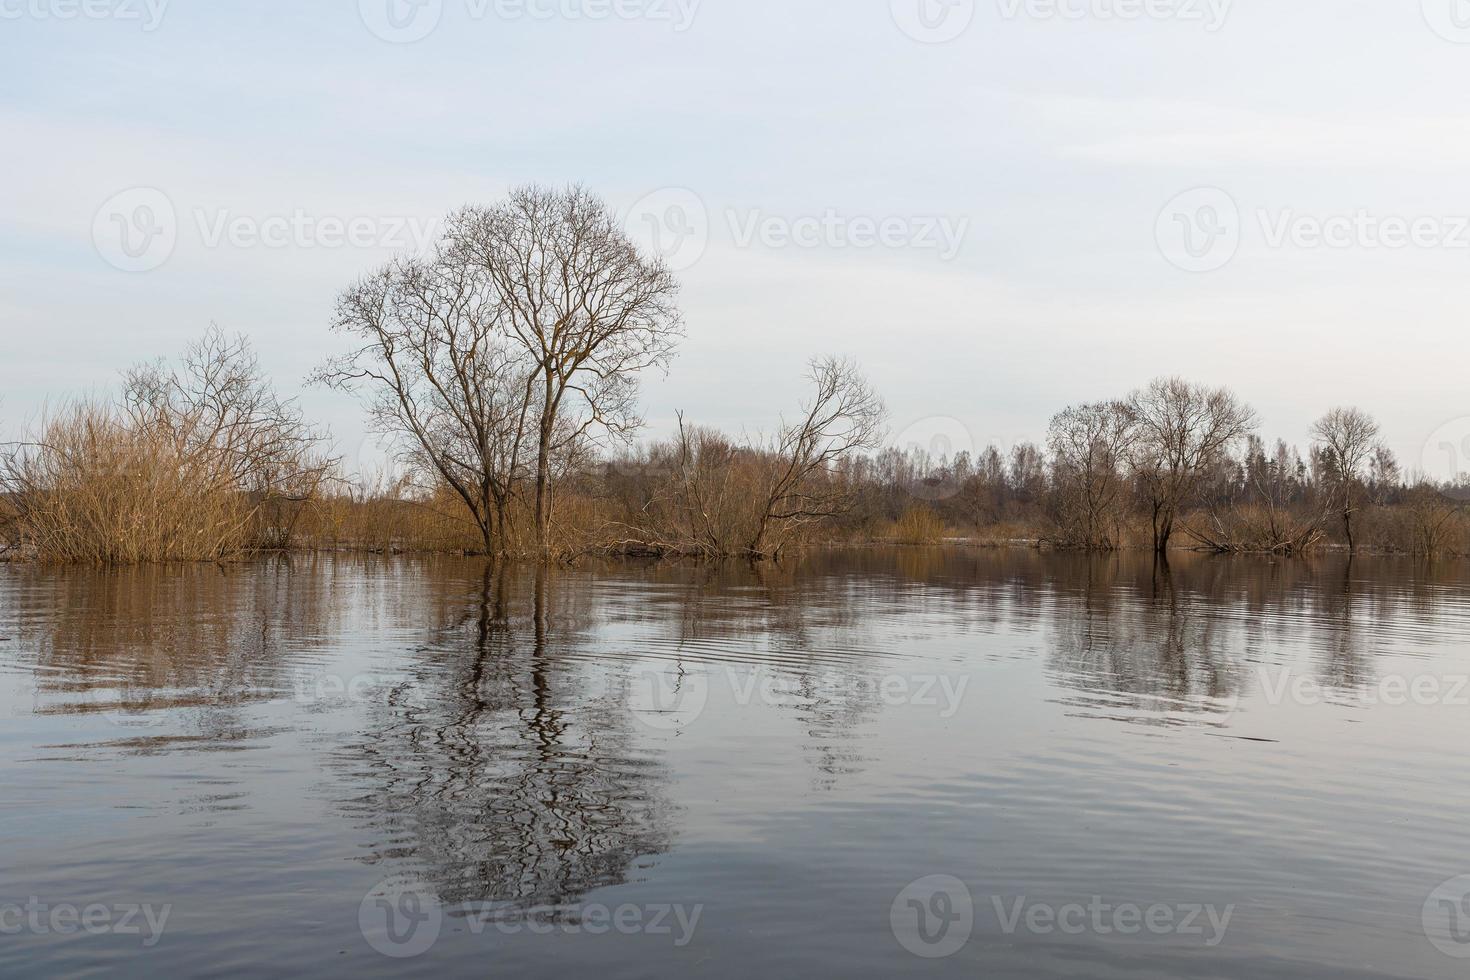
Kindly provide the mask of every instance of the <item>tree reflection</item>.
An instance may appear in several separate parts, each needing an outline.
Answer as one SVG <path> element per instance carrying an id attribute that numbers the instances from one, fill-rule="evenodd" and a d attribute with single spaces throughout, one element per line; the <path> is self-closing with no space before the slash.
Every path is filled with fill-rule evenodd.
<path id="1" fill-rule="evenodd" d="M 590 890 L 624 882 L 637 859 L 666 851 L 671 838 L 669 805 L 663 795 L 664 767 L 654 756 L 636 747 L 624 709 L 572 653 L 572 643 L 587 627 L 587 592 L 556 590 L 552 571 L 487 567 L 473 610 L 442 632 L 425 651 L 414 683 L 405 685 L 375 712 L 365 734 L 341 754 L 350 780 L 364 791 L 345 806 L 379 840 L 369 860 L 409 859 L 445 903 L 501 903 L 510 912 L 570 904 Z"/>

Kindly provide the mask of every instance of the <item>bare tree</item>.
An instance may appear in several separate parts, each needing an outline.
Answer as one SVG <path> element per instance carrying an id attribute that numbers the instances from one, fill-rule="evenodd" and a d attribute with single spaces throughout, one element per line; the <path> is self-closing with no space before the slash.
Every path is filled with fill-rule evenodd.
<path id="1" fill-rule="evenodd" d="M 1357 507 L 1357 488 L 1367 476 L 1370 465 L 1380 447 L 1378 423 L 1368 414 L 1357 408 L 1334 408 L 1312 426 L 1312 435 L 1322 454 L 1326 478 L 1341 516 L 1350 553 L 1356 554 L 1357 548 L 1353 522 Z"/>
<path id="2" fill-rule="evenodd" d="M 636 411 L 637 373 L 650 367 L 666 365 L 683 335 L 682 318 L 676 304 L 678 284 L 663 262 L 642 254 L 601 199 L 580 187 L 556 190 L 533 186 L 516 189 L 504 203 L 491 207 L 469 207 L 452 216 L 446 238 L 457 262 L 474 272 L 486 290 L 505 335 L 528 357 L 528 372 L 535 387 L 536 429 L 535 515 L 538 549 L 547 553 L 552 516 L 553 459 L 558 451 L 596 431 L 624 437 L 642 424 Z"/>
<path id="3" fill-rule="evenodd" d="M 187 347 L 178 368 L 157 360 L 125 372 L 121 407 L 130 427 L 175 446 L 180 457 L 208 457 L 220 488 L 249 494 L 257 504 L 280 499 L 303 501 L 314 495 L 333 462 L 318 451 L 324 436 L 308 424 L 294 401 L 281 398 L 265 379 L 255 354 L 244 336 L 229 337 L 213 324 L 202 339 Z"/>
<path id="4" fill-rule="evenodd" d="M 1064 542 L 1095 550 L 1110 550 L 1120 545 L 1121 514 L 1126 488 L 1124 468 L 1130 447 L 1137 435 L 1133 415 L 1127 403 L 1113 402 L 1069 408 L 1051 421 L 1049 440 L 1054 475 L 1053 490 L 1059 527 Z"/>
<path id="5" fill-rule="evenodd" d="M 526 454 L 527 417 L 541 406 L 533 373 L 504 336 L 501 310 L 494 296 L 482 287 L 477 272 L 442 252 L 427 260 L 398 259 L 347 289 L 339 298 L 333 328 L 358 338 L 364 345 L 318 370 L 317 381 L 366 395 L 376 430 L 386 435 L 407 439 L 406 457 L 418 470 L 434 475 L 463 502 L 480 533 L 487 553 L 505 550 L 511 497 Z"/>
<path id="6" fill-rule="evenodd" d="M 1257 420 L 1253 411 L 1227 389 L 1198 386 L 1178 378 L 1158 379 L 1131 396 L 1128 403 L 1139 429 L 1132 453 L 1133 468 L 1150 513 L 1154 550 L 1161 554 L 1167 551 L 1177 516 L 1205 478 L 1227 457 L 1232 446 L 1251 432 Z"/>
<path id="7" fill-rule="evenodd" d="M 798 422 L 782 425 L 772 456 L 773 468 L 762 499 L 763 507 L 747 551 L 752 558 L 778 554 L 792 532 L 805 525 L 837 516 L 851 505 L 851 488 L 835 480 L 832 470 L 838 462 L 855 453 L 876 448 L 888 414 L 883 402 L 852 361 L 830 356 L 811 361 L 808 377 L 815 389 Z"/>

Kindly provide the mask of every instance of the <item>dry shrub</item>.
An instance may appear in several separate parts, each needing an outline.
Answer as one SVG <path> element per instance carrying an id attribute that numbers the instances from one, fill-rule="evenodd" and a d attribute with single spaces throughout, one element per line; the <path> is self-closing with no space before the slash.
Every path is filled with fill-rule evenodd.
<path id="1" fill-rule="evenodd" d="M 243 340 L 229 340 L 212 330 L 203 341 L 190 347 L 177 370 L 156 363 L 129 372 L 121 399 L 77 401 L 42 422 L 38 432 L 0 458 L 0 487 L 14 512 L 8 527 L 14 547 L 48 562 L 127 564 L 145 562 L 219 560 L 255 548 L 288 545 L 303 502 L 314 496 L 331 463 L 317 455 L 319 440 L 290 402 L 281 401 L 261 378 L 257 362 Z"/>
<path id="2" fill-rule="evenodd" d="M 896 543 L 914 545 L 933 545 L 941 543 L 944 539 L 946 530 L 943 520 L 930 508 L 925 506 L 912 506 L 896 522 L 892 537 Z"/>
<path id="3" fill-rule="evenodd" d="M 70 406 L 43 424 L 39 440 L 7 461 L 5 479 L 16 507 L 15 533 L 24 547 L 45 561 L 63 563 L 130 563 L 181 560 L 219 559 L 240 551 L 247 541 L 250 511 L 240 494 L 220 489 L 219 473 L 210 471 L 210 460 L 180 453 L 175 445 L 127 426 L 107 404 L 83 402 Z"/>

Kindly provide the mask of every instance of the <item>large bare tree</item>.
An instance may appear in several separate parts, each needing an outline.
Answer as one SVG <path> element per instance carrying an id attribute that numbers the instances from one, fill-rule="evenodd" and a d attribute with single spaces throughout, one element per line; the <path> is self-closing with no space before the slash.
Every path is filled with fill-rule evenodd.
<path id="1" fill-rule="evenodd" d="M 1251 432 L 1257 422 L 1254 412 L 1227 389 L 1202 387 L 1178 378 L 1157 379 L 1130 397 L 1128 404 L 1137 426 L 1137 438 L 1132 445 L 1133 469 L 1150 512 L 1154 550 L 1161 554 L 1166 553 L 1179 512 L 1205 479 L 1228 455 L 1232 446 Z"/>
<path id="2" fill-rule="evenodd" d="M 1325 465 L 1325 477 L 1342 520 L 1349 552 L 1354 554 L 1358 551 L 1353 520 L 1358 507 L 1358 488 L 1367 477 L 1376 453 L 1381 449 L 1379 424 L 1369 415 L 1360 409 L 1348 407 L 1330 410 L 1312 426 L 1312 435 Z"/>
<path id="3" fill-rule="evenodd" d="M 516 189 L 503 204 L 467 208 L 450 217 L 446 242 L 457 263 L 474 273 L 487 292 L 505 336 L 524 354 L 535 391 L 535 516 L 538 548 L 544 553 L 551 548 L 553 458 L 570 444 L 596 432 L 626 437 L 641 424 L 636 408 L 637 372 L 667 364 L 684 332 L 677 304 L 678 283 L 663 262 L 640 251 L 602 200 L 579 186 L 560 190 L 531 186 Z"/>
<path id="4" fill-rule="evenodd" d="M 377 432 L 406 439 L 407 456 L 416 470 L 433 475 L 465 504 L 481 535 L 487 553 L 505 550 L 511 497 L 526 456 L 526 419 L 540 406 L 534 375 L 505 335 L 500 306 L 492 292 L 484 288 L 477 271 L 442 251 L 427 259 L 399 259 L 359 281 L 339 296 L 334 327 L 360 341 L 359 348 L 327 364 L 317 375 L 319 381 L 366 395 Z"/>

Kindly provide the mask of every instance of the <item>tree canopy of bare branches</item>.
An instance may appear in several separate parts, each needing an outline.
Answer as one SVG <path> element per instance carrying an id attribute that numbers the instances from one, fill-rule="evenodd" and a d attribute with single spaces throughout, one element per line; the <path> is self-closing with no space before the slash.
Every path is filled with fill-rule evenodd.
<path id="1" fill-rule="evenodd" d="M 499 306 L 477 272 L 440 250 L 428 259 L 400 259 L 359 281 L 339 297 L 334 328 L 357 339 L 361 346 L 317 371 L 318 381 L 366 395 L 374 428 L 388 437 L 402 437 L 404 454 L 417 471 L 435 475 L 468 509 L 488 553 L 504 549 L 511 494 L 525 460 L 527 419 L 537 408 L 535 377 L 506 338 Z"/>
<path id="2" fill-rule="evenodd" d="M 684 333 L 676 278 L 660 260 L 643 254 L 625 233 L 613 214 L 599 198 L 579 186 L 558 190 L 532 186 L 515 190 L 506 201 L 491 207 L 468 207 L 451 217 L 445 248 L 455 263 L 476 277 L 494 310 L 499 331 L 522 354 L 535 391 L 535 515 L 538 549 L 547 552 L 552 514 L 553 458 L 559 450 L 597 430 L 621 438 L 641 425 L 636 402 L 638 372 L 667 365 Z"/>
<path id="3" fill-rule="evenodd" d="M 888 412 L 881 398 L 851 360 L 831 356 L 812 360 L 807 378 L 815 390 L 796 421 L 782 426 L 774 449 L 772 474 L 763 497 L 763 511 L 747 550 L 753 557 L 777 552 L 789 534 L 809 523 L 830 518 L 849 507 L 852 488 L 833 479 L 834 464 L 856 452 L 876 448 L 882 436 Z"/>
<path id="4" fill-rule="evenodd" d="M 1130 397 L 1128 404 L 1138 429 L 1132 452 L 1133 468 L 1150 514 L 1154 551 L 1166 553 L 1179 512 L 1197 490 L 1202 480 L 1227 457 L 1233 445 L 1250 433 L 1257 422 L 1254 412 L 1227 389 L 1202 387 L 1179 378 L 1157 379 Z"/>
<path id="5" fill-rule="evenodd" d="M 1069 408 L 1052 419 L 1048 443 L 1052 455 L 1054 504 L 1061 542 L 1091 550 L 1111 550 L 1120 546 L 1127 487 L 1124 470 L 1129 452 L 1138 434 L 1131 406 L 1121 401 Z"/>
<path id="6" fill-rule="evenodd" d="M 1354 518 L 1358 505 L 1358 488 L 1368 476 L 1370 468 L 1383 448 L 1379 441 L 1380 430 L 1377 422 L 1365 412 L 1356 408 L 1334 408 L 1313 424 L 1312 435 L 1319 450 L 1342 521 L 1350 553 L 1356 553 L 1357 545 L 1354 530 Z M 1387 460 L 1382 458 L 1377 460 L 1379 466 L 1387 466 Z"/>

